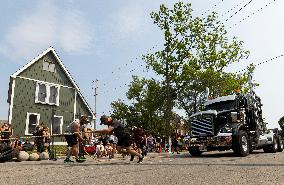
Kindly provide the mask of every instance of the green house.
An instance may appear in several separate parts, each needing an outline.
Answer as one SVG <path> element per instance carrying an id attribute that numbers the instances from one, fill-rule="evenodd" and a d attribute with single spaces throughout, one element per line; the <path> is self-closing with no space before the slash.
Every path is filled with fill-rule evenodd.
<path id="1" fill-rule="evenodd" d="M 88 115 L 90 123 L 93 119 L 93 112 L 81 93 L 79 88 L 53 48 L 50 47 L 16 72 L 10 76 L 10 80 L 8 96 L 9 110 L 8 122 L 12 125 L 15 135 L 19 134 L 21 136 L 26 135 L 32 135 L 35 129 L 36 125 L 43 122 L 47 126 L 49 127 L 52 134 L 60 134 L 64 133 L 66 126 L 74 120 L 79 118 L 83 115 Z M 65 140 L 62 138 L 56 138 L 57 143 Z"/>

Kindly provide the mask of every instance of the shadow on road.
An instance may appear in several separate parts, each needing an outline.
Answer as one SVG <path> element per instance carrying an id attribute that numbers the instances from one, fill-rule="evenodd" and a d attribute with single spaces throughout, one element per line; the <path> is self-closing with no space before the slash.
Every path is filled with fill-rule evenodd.
<path id="1" fill-rule="evenodd" d="M 238 158 L 238 156 L 236 156 L 236 154 L 232 151 L 227 151 L 225 152 L 213 152 L 215 153 L 208 152 L 201 153 L 203 154 L 200 156 L 192 156 L 188 153 L 179 154 L 175 155 L 170 155 L 166 156 L 166 155 L 163 157 L 174 158 L 230 158 L 228 157 L 233 158 Z M 264 152 L 260 150 L 261 151 L 253 151 L 253 153 L 252 153 L 247 157 L 255 156 L 253 155 L 259 154 L 263 154 Z"/>

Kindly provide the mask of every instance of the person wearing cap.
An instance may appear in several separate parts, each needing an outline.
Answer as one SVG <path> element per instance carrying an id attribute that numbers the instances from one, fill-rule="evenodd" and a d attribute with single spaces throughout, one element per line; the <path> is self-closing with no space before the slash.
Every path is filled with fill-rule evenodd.
<path id="1" fill-rule="evenodd" d="M 71 155 L 74 155 L 76 159 L 77 160 L 75 161 L 80 163 L 85 161 L 83 160 L 78 157 L 79 151 L 78 140 L 83 141 L 83 138 L 80 133 L 81 129 L 81 125 L 87 124 L 88 121 L 87 121 L 86 117 L 82 116 L 79 121 L 78 119 L 73 121 L 72 123 L 67 126 L 66 133 L 68 133 L 69 134 L 65 135 L 66 142 L 67 140 L 68 147 L 71 147 L 68 152 L 66 159 L 65 158 L 64 163 L 74 163 L 74 161 L 70 160 Z"/>
<path id="2" fill-rule="evenodd" d="M 124 127 L 120 122 L 105 115 L 103 115 L 100 119 L 101 123 L 99 124 L 107 125 L 108 127 L 107 129 L 99 130 L 95 130 L 94 133 L 109 134 L 113 133 L 118 139 L 117 146 L 117 150 L 120 154 L 124 149 L 128 154 L 135 156 L 138 156 L 139 158 L 138 162 L 136 163 L 141 163 L 143 160 L 143 156 L 135 151 L 133 150 L 131 150 L 131 138 L 129 134 L 125 132 Z"/>

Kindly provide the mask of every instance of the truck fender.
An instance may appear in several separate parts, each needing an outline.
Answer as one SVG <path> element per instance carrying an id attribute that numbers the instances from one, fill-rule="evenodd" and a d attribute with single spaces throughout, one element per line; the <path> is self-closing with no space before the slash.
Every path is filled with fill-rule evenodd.
<path id="1" fill-rule="evenodd" d="M 239 131 L 242 130 L 246 130 L 244 126 L 245 125 L 235 125 L 232 129 L 232 136 L 234 136 L 239 135 Z"/>

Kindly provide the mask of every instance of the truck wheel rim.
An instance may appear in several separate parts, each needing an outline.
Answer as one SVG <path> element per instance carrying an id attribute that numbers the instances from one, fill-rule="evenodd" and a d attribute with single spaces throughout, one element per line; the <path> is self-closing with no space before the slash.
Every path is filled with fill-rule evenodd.
<path id="1" fill-rule="evenodd" d="M 244 152 L 247 152 L 248 148 L 248 144 L 246 136 L 242 136 L 241 140 L 242 148 Z"/>

